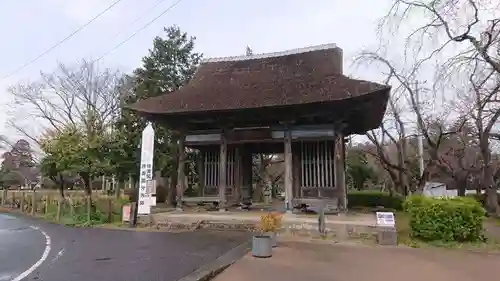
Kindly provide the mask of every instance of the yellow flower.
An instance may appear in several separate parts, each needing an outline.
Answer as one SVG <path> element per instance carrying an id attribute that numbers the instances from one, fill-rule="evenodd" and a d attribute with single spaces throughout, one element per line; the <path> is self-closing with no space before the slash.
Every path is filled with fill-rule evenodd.
<path id="1" fill-rule="evenodd" d="M 282 220 L 282 216 L 281 214 L 276 212 L 272 212 L 261 216 L 259 230 L 264 233 L 267 232 L 276 232 L 281 226 Z"/>

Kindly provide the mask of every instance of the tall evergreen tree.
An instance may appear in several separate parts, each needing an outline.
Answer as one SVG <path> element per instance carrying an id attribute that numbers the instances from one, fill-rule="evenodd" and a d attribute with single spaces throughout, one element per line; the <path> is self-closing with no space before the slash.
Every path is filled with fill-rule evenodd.
<path id="1" fill-rule="evenodd" d="M 9 185 L 22 185 L 36 181 L 38 177 L 38 171 L 35 167 L 35 163 L 33 157 L 30 145 L 25 139 L 21 139 L 11 146 L 10 151 L 6 152 L 2 155 L 3 161 L 0 170 L 0 182 Z"/>
<path id="2" fill-rule="evenodd" d="M 164 29 L 165 37 L 156 37 L 153 42 L 153 47 L 149 50 L 149 54 L 142 59 L 142 66 L 134 71 L 133 77 L 128 78 L 133 90 L 123 97 L 123 106 L 128 105 L 137 101 L 175 91 L 187 83 L 194 74 L 202 56 L 194 51 L 194 37 L 190 37 L 177 26 L 173 26 Z M 121 143 L 122 165 L 128 166 L 118 170 L 132 172 L 135 182 L 138 175 L 141 131 L 146 127 L 146 121 L 134 112 L 123 107 L 120 118 L 117 123 L 117 129 L 126 141 Z M 155 170 L 160 170 L 163 176 L 169 176 L 171 180 L 170 198 L 174 198 L 177 164 L 177 153 L 175 144 L 177 141 L 170 131 L 162 125 L 155 125 L 155 155 L 154 160 Z"/>

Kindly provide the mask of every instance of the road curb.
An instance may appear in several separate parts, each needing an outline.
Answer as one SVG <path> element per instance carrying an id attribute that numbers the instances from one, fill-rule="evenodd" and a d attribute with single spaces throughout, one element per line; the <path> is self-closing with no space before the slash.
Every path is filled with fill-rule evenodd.
<path id="1" fill-rule="evenodd" d="M 179 281 L 206 281 L 212 279 L 234 263 L 246 254 L 251 250 L 251 239 L 245 242 L 227 252 L 215 260 L 205 265 L 188 275 L 178 280 Z"/>

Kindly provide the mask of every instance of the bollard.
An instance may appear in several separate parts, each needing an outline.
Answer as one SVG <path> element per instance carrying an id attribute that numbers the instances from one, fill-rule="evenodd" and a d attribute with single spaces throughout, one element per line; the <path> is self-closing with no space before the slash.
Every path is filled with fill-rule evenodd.
<path id="1" fill-rule="evenodd" d="M 325 210 L 324 202 L 322 201 L 319 209 L 318 224 L 318 231 L 322 237 L 326 235 Z"/>

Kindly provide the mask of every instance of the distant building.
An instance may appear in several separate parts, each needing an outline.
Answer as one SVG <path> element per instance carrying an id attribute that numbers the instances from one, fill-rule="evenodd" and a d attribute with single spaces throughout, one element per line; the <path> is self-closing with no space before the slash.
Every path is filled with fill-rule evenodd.
<path id="1" fill-rule="evenodd" d="M 423 190 L 423 195 L 429 197 L 454 197 L 458 196 L 458 191 L 456 190 L 447 190 L 446 184 L 438 182 L 426 182 L 426 183 Z"/>

